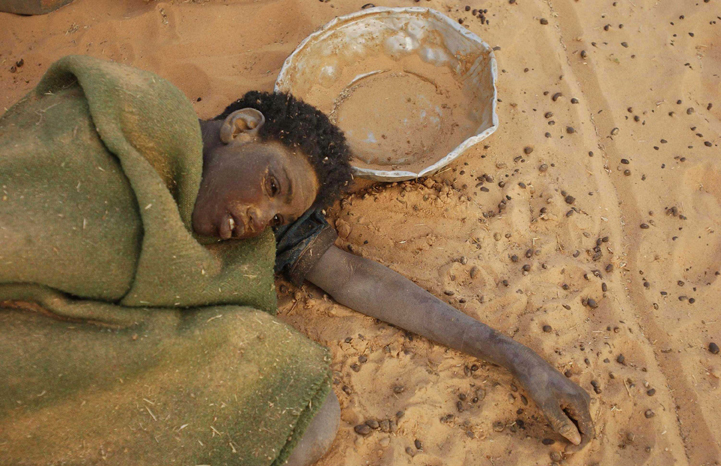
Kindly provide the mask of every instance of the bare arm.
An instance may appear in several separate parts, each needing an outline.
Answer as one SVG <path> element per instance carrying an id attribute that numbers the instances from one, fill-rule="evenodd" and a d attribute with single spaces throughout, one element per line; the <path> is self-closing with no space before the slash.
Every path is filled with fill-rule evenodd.
<path id="1" fill-rule="evenodd" d="M 589 397 L 587 393 L 554 369 L 532 350 L 448 305 L 399 274 L 375 262 L 345 252 L 332 246 L 321 258 L 306 278 L 325 291 L 341 304 L 367 315 L 397 326 L 449 347 L 502 366 L 511 372 L 526 388 L 531 396 L 544 412 L 555 430 L 575 444 L 585 445 L 594 435 L 593 425 L 588 410 Z M 578 424 L 578 429 L 569 418 L 568 413 Z"/>

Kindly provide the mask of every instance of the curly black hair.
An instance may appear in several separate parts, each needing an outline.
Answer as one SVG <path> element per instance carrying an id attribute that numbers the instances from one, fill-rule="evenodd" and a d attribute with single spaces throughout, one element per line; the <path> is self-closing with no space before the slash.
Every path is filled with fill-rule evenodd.
<path id="1" fill-rule="evenodd" d="M 315 207 L 325 207 L 335 201 L 345 190 L 352 179 L 349 148 L 342 130 L 333 124 L 323 112 L 287 93 L 273 93 L 250 91 L 241 98 L 231 104 L 213 120 L 224 119 L 233 112 L 245 108 L 253 108 L 259 110 L 266 118 L 265 124 L 259 129 L 259 135 L 262 140 L 276 140 L 293 149 L 298 149 L 307 156 L 317 175 L 320 187 L 314 203 Z"/>

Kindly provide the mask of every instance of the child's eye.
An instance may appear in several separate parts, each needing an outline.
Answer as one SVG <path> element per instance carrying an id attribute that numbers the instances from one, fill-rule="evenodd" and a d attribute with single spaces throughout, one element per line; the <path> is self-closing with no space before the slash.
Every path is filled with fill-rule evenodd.
<path id="1" fill-rule="evenodd" d="M 277 195 L 280 190 L 280 188 L 279 184 L 277 180 L 273 175 L 269 175 L 266 179 L 266 190 L 269 195 L 269 196 L 273 197 Z"/>
<path id="2" fill-rule="evenodd" d="M 278 214 L 272 218 L 271 222 L 270 222 L 272 227 L 278 226 L 283 224 L 284 219 L 283 219 L 282 215 Z"/>

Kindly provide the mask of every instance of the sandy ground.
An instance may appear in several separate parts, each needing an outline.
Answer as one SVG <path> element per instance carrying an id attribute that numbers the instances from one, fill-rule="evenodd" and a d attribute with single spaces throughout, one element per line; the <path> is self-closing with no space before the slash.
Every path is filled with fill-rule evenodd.
<path id="1" fill-rule="evenodd" d="M 598 438 L 582 453 L 560 460 L 563 444 L 504 371 L 360 315 L 334 303 L 312 286 L 297 290 L 280 283 L 282 318 L 332 349 L 336 388 L 343 410 L 341 432 L 321 465 L 548 465 L 554 461 L 573 465 L 715 465 L 721 457 L 720 357 L 706 350 L 711 340 L 721 344 L 719 313 L 721 242 L 721 120 L 721 2 L 717 0 L 628 0 L 468 1 L 470 7 L 487 9 L 488 25 L 463 10 L 466 3 L 426 0 L 420 4 L 448 13 L 497 48 L 500 129 L 442 173 L 421 182 L 371 187 L 352 195 L 329 213 L 342 233 L 339 245 L 389 266 L 462 310 L 532 347 L 590 392 Z M 51 62 L 66 54 L 79 53 L 108 58 L 156 72 L 176 84 L 193 101 L 200 117 L 210 117 L 249 89 L 270 90 L 283 61 L 303 38 L 333 17 L 358 10 L 367 0 L 150 1 L 81 0 L 44 18 L 0 15 L 0 108 L 6 108 L 31 89 Z M 397 421 L 395 432 L 376 431 L 362 439 L 352 426 L 369 419 Z M 411 0 L 393 3 L 376 0 L 379 6 L 413 6 Z M 588 297 L 599 303 L 596 309 L 583 305 Z M 22 58 L 24 64 L 13 73 L 9 68 Z M 493 177 L 482 190 L 479 177 Z"/>

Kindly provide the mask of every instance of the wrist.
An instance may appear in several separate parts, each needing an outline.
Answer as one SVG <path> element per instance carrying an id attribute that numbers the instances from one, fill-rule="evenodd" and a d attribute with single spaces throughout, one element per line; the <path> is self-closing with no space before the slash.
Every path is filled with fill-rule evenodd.
<path id="1" fill-rule="evenodd" d="M 517 342 L 507 368 L 512 375 L 525 386 L 529 380 L 538 379 L 541 373 L 546 371 L 550 367 L 547 362 L 531 349 Z"/>
<path id="2" fill-rule="evenodd" d="M 466 353 L 485 360 L 504 368 L 515 376 L 519 373 L 523 372 L 524 361 L 528 359 L 527 352 L 535 354 L 526 347 L 505 335 L 480 323 L 476 323 L 476 325 L 469 325 L 464 333 L 463 338 L 464 345 L 460 350 Z"/>

